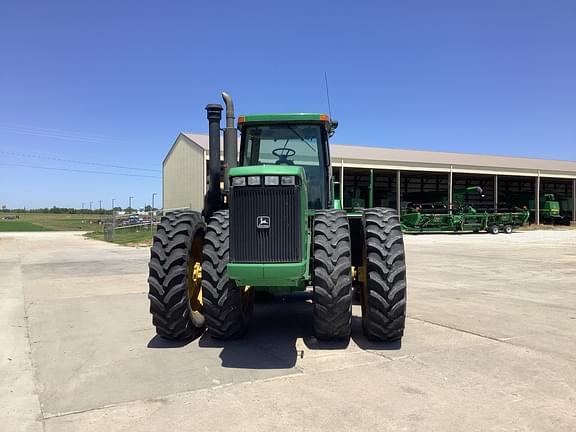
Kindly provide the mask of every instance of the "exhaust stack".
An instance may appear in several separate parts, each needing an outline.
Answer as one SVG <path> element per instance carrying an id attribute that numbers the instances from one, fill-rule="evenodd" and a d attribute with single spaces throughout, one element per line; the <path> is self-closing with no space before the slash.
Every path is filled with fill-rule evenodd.
<path id="1" fill-rule="evenodd" d="M 226 92 L 222 92 L 222 97 L 226 106 L 226 127 L 224 131 L 224 193 L 229 194 L 229 177 L 228 172 L 230 168 L 236 167 L 238 162 L 237 147 L 237 130 L 234 125 L 234 105 L 231 96 Z"/>
<path id="2" fill-rule="evenodd" d="M 206 219 L 210 217 L 215 212 L 222 208 L 222 193 L 220 185 L 221 177 L 220 172 L 221 168 L 220 151 L 220 129 L 221 113 L 223 109 L 220 104 L 210 104 L 205 107 L 207 114 L 207 118 L 209 122 L 209 187 L 205 199 L 203 214 Z"/>

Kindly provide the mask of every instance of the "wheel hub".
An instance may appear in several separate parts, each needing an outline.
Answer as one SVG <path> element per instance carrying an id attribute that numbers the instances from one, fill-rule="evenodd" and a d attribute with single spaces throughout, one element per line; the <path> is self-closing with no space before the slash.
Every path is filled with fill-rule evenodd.
<path id="1" fill-rule="evenodd" d="M 202 252 L 202 238 L 197 238 L 193 241 L 188 262 L 187 285 L 188 296 L 192 320 L 199 326 L 203 325 L 204 321 L 203 312 L 202 279 L 202 266 L 201 262 Z"/>

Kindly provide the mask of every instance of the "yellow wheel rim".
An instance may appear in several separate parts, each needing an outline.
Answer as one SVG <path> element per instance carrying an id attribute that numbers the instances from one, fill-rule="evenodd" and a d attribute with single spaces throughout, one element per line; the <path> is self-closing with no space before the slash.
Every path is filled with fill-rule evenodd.
<path id="1" fill-rule="evenodd" d="M 368 292 L 367 277 L 367 273 L 366 256 L 363 256 L 363 265 L 357 268 L 357 279 L 360 284 L 361 290 L 360 298 L 362 315 L 362 318 L 364 321 L 366 314 L 368 302 Z"/>
<path id="2" fill-rule="evenodd" d="M 187 280 L 188 296 L 192 312 L 202 313 L 203 309 L 202 288 L 201 284 L 202 280 L 202 267 L 201 263 L 202 251 L 202 237 L 198 237 L 193 240 L 188 263 L 188 276 Z"/>
<path id="3" fill-rule="evenodd" d="M 254 292 L 252 287 L 248 285 L 246 286 L 238 288 L 240 289 L 241 311 L 242 315 L 246 315 L 248 312 L 251 306 L 253 300 L 253 296 Z"/>

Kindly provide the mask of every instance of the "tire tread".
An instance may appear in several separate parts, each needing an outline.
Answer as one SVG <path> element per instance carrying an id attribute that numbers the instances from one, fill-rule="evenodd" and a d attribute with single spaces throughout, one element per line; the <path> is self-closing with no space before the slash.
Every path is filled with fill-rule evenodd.
<path id="1" fill-rule="evenodd" d="M 229 216 L 227 210 L 222 210 L 215 213 L 209 220 L 204 243 L 202 271 L 203 275 L 202 284 L 204 315 L 209 333 L 215 338 L 222 339 L 229 339 L 241 337 L 246 331 L 250 323 L 253 309 L 254 289 L 249 290 L 251 295 L 247 309 L 242 312 L 242 301 L 240 289 L 228 275 L 227 266 L 229 258 Z"/>
<path id="2" fill-rule="evenodd" d="M 350 233 L 348 219 L 345 212 L 341 210 L 323 210 L 317 212 L 314 221 L 314 238 L 313 242 L 314 272 L 313 276 L 314 288 L 313 298 L 314 302 L 314 330 L 317 338 L 324 340 L 336 340 L 349 338 L 351 333 L 352 301 L 351 250 Z"/>
<path id="3" fill-rule="evenodd" d="M 201 335 L 204 327 L 199 327 L 192 321 L 187 290 L 187 276 L 188 258 L 193 239 L 198 235 L 204 235 L 205 225 L 200 214 L 192 211 L 179 211 L 163 216 L 154 235 L 149 264 L 149 275 L 148 279 L 150 308 L 157 334 L 164 338 L 174 340 L 183 340 L 195 338 Z"/>
<path id="4" fill-rule="evenodd" d="M 385 208 L 365 209 L 363 213 L 364 240 L 365 244 L 366 288 L 363 294 L 367 296 L 364 303 L 365 307 L 363 311 L 363 330 L 368 339 L 375 341 L 392 341 L 401 339 L 404 333 L 406 312 L 406 271 L 404 246 L 399 217 L 396 210 Z"/>

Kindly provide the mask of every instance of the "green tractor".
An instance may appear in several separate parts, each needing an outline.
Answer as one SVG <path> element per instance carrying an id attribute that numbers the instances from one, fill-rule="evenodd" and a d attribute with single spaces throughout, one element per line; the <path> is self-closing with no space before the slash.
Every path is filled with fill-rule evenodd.
<path id="1" fill-rule="evenodd" d="M 562 213 L 562 206 L 560 202 L 553 193 L 542 194 L 540 198 L 540 222 L 545 224 L 556 225 L 564 225 L 569 226 L 571 221 L 570 216 L 564 215 Z M 535 201 L 530 199 L 529 203 L 530 207 L 535 209 Z"/>
<path id="2" fill-rule="evenodd" d="M 165 215 L 159 224 L 153 242 L 149 267 L 149 289 L 150 309 L 157 334 L 164 338 L 177 340 L 198 338 L 206 329 L 212 337 L 225 339 L 241 337 L 247 330 L 253 316 L 255 293 L 260 291 L 285 294 L 312 289 L 314 331 L 317 338 L 323 340 L 347 340 L 351 334 L 353 283 L 360 289 L 363 332 L 372 341 L 395 341 L 403 337 L 406 309 L 406 276 L 403 238 L 397 211 L 386 208 L 373 208 L 347 213 L 335 193 L 328 140 L 338 125 L 325 114 L 302 113 L 253 115 L 240 116 L 235 128 L 233 103 L 229 95 L 222 93 L 226 108 L 226 127 L 224 131 L 224 165 L 220 159 L 220 126 L 222 105 L 212 104 L 206 107 L 209 124 L 209 184 L 203 212 L 179 211 Z M 237 154 L 237 129 L 241 134 L 239 158 Z"/>

